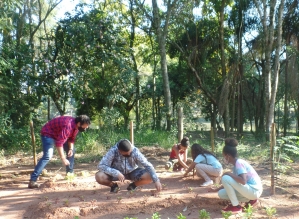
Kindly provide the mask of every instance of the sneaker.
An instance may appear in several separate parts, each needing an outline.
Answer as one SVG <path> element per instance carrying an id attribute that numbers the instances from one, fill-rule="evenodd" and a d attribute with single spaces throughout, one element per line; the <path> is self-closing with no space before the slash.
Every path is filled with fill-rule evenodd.
<path id="1" fill-rule="evenodd" d="M 248 208 L 249 206 L 249 204 L 253 207 L 257 205 L 258 204 L 258 200 L 257 199 L 255 200 L 251 200 L 245 203 L 245 206 L 244 204 L 243 210 Z"/>
<path id="2" fill-rule="evenodd" d="M 213 181 L 212 180 L 208 180 L 210 181 L 207 181 L 200 185 L 201 187 L 205 187 L 208 186 L 213 185 Z"/>
<path id="3" fill-rule="evenodd" d="M 30 179 L 28 186 L 28 188 L 32 189 L 40 187 L 39 186 L 39 184 L 35 181 L 31 181 Z"/>
<path id="4" fill-rule="evenodd" d="M 137 187 L 134 182 L 132 184 L 131 182 L 127 188 L 128 191 L 134 191 Z"/>
<path id="5" fill-rule="evenodd" d="M 242 207 L 240 205 L 236 206 L 228 205 L 226 208 L 222 209 L 222 210 L 223 213 L 228 212 L 232 212 L 230 213 L 234 214 L 242 213 Z"/>
<path id="6" fill-rule="evenodd" d="M 168 161 L 165 165 L 165 169 L 168 170 L 171 168 L 172 164 L 169 162 Z"/>
<path id="7" fill-rule="evenodd" d="M 121 189 L 119 188 L 117 183 L 114 183 L 112 187 L 111 185 L 111 189 L 110 192 L 112 193 L 116 193 Z"/>

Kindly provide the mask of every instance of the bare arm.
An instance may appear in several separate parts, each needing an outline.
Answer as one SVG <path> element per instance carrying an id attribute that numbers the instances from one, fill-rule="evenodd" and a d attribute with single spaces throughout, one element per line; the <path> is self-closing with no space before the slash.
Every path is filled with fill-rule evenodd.
<path id="1" fill-rule="evenodd" d="M 237 182 L 243 185 L 245 185 L 247 181 L 247 174 L 245 173 L 238 175 L 236 175 L 230 172 L 227 172 L 222 175 L 227 175 L 231 177 Z"/>
<path id="2" fill-rule="evenodd" d="M 58 151 L 60 157 L 64 165 L 66 166 L 70 165 L 69 161 L 67 160 L 64 154 L 63 147 L 56 147 Z"/>
<path id="3" fill-rule="evenodd" d="M 185 170 L 184 176 L 187 176 L 188 173 L 194 169 L 197 163 L 193 162 L 192 163 L 186 171 Z"/>
<path id="4" fill-rule="evenodd" d="M 183 156 L 180 154 L 178 149 L 176 145 L 174 145 L 173 148 L 176 154 L 176 156 L 180 165 L 182 165 L 185 169 L 189 167 L 188 166 L 183 160 L 182 157 L 187 156 L 184 154 L 188 154 L 187 153 L 187 151 L 185 151 L 185 153 L 184 152 Z"/>
<path id="5" fill-rule="evenodd" d="M 69 148 L 67 156 L 70 157 L 73 155 L 74 145 L 73 143 L 69 142 L 68 141 L 68 146 Z"/>

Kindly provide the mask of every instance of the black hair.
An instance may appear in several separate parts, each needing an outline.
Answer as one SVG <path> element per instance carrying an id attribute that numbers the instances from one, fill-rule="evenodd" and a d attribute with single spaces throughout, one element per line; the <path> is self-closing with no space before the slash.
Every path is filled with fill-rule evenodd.
<path id="1" fill-rule="evenodd" d="M 129 140 L 125 139 L 121 140 L 120 140 L 117 145 L 118 149 L 119 150 L 121 151 L 126 152 L 130 151 L 131 147 L 131 142 Z"/>
<path id="2" fill-rule="evenodd" d="M 88 124 L 86 125 L 90 125 L 91 121 L 90 123 L 90 118 L 86 115 L 80 115 L 76 117 L 75 120 L 76 125 L 79 121 L 81 125 Z"/>
<path id="3" fill-rule="evenodd" d="M 189 138 L 185 136 L 181 141 L 180 144 L 185 147 L 188 147 L 190 145 L 189 140 Z"/>
<path id="4" fill-rule="evenodd" d="M 208 154 L 214 156 L 216 159 L 216 156 L 211 152 L 203 148 L 201 145 L 197 144 L 193 144 L 191 148 L 191 154 L 193 161 L 195 160 L 197 156 L 201 154 L 201 155 L 205 157 L 206 161 L 207 164 L 207 159 L 205 155 L 206 154 Z"/>
<path id="5" fill-rule="evenodd" d="M 234 158 L 238 157 L 237 156 L 237 151 L 236 147 L 238 146 L 238 141 L 236 139 L 232 138 L 226 138 L 225 141 L 225 146 L 223 148 L 223 152 L 224 154 L 228 154 L 232 156 Z"/>

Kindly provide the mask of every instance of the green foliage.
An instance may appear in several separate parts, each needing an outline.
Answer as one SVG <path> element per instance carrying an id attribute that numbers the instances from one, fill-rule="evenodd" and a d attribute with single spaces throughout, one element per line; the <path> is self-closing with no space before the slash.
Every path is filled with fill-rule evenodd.
<path id="1" fill-rule="evenodd" d="M 267 215 L 269 219 L 274 218 L 272 217 L 276 216 L 276 211 L 277 213 L 276 208 L 270 207 L 266 207 L 266 209 L 265 210 Z"/>
<path id="2" fill-rule="evenodd" d="M 186 219 L 186 216 L 182 215 L 182 214 L 181 212 L 178 216 L 177 214 L 177 219 Z"/>
<path id="3" fill-rule="evenodd" d="M 252 219 L 253 217 L 254 209 L 252 205 L 250 203 L 247 208 L 244 209 L 244 218 L 247 219 Z"/>
<path id="4" fill-rule="evenodd" d="M 161 219 L 161 217 L 158 212 L 155 212 L 152 216 L 152 218 L 150 219 Z"/>
<path id="5" fill-rule="evenodd" d="M 66 178 L 69 183 L 74 181 L 76 177 L 77 176 L 73 173 L 68 172 L 65 178 Z"/>
<path id="6" fill-rule="evenodd" d="M 283 138 L 277 140 L 277 143 L 274 149 L 275 161 L 278 170 L 285 172 L 284 171 L 289 168 L 288 164 L 286 163 L 292 163 L 294 159 L 298 159 L 299 157 L 299 137 L 297 136 L 289 136 L 285 137 L 281 137 Z"/>
<path id="7" fill-rule="evenodd" d="M 200 210 L 199 211 L 199 219 L 210 219 L 210 213 L 208 212 L 204 209 Z"/>
<path id="8" fill-rule="evenodd" d="M 223 215 L 224 219 L 228 219 L 229 217 L 233 215 L 231 211 L 227 211 L 229 212 L 222 212 L 222 217 Z"/>
<path id="9" fill-rule="evenodd" d="M 132 218 L 130 217 L 126 217 L 123 219 L 139 219 L 136 217 Z"/>
<path id="10" fill-rule="evenodd" d="M 30 130 L 29 126 L 29 122 L 26 127 L 18 128 L 13 127 L 13 122 L 10 118 L 9 115 L 0 115 L 0 149 L 4 149 L 6 153 L 10 154 L 15 153 L 19 151 L 27 152 L 31 152 L 32 150 L 32 143 Z M 40 142 L 39 132 L 37 131 L 35 134 L 36 143 L 36 147 L 39 148 Z"/>

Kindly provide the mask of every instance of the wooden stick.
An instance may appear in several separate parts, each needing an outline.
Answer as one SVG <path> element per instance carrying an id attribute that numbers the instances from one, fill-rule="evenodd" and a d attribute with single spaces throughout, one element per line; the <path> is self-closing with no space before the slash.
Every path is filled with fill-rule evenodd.
<path id="1" fill-rule="evenodd" d="M 275 195 L 275 175 L 274 177 L 275 171 L 275 165 L 274 161 L 275 163 L 274 156 L 274 148 L 276 144 L 276 128 L 275 123 L 272 123 L 271 130 L 271 138 L 270 147 L 271 145 L 270 151 L 271 155 L 270 153 L 271 163 L 271 194 L 274 195 Z"/>

